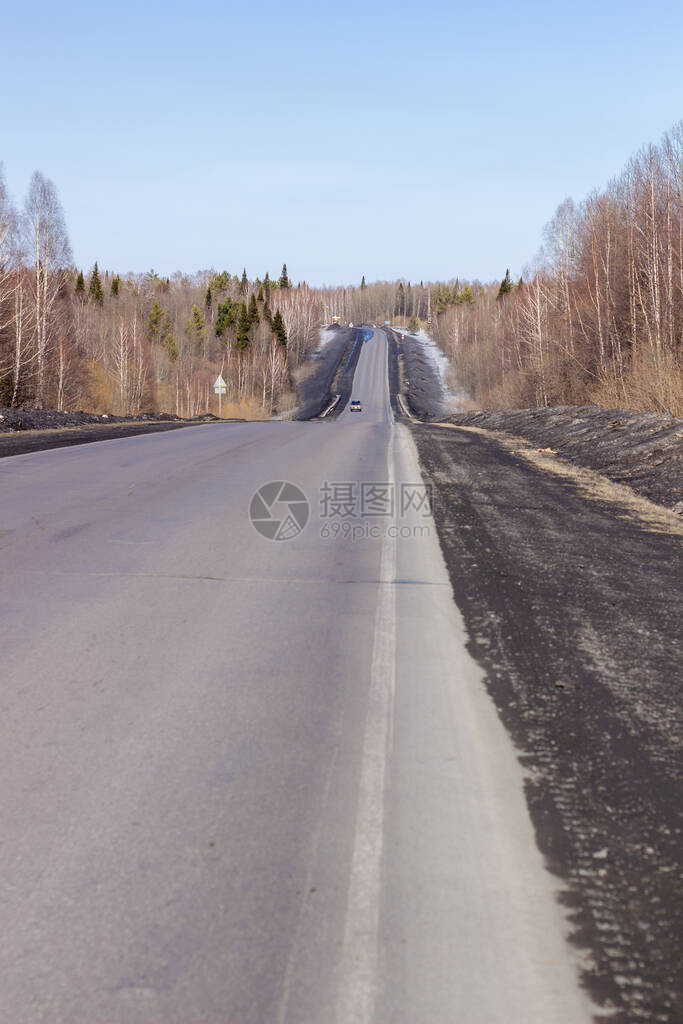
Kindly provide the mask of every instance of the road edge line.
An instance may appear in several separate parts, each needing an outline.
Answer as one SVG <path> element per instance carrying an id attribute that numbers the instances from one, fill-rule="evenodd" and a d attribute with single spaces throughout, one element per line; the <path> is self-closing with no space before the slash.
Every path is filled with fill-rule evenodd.
<path id="1" fill-rule="evenodd" d="M 373 1024 L 378 990 L 379 960 L 379 931 L 384 830 L 384 808 L 388 760 L 390 751 L 396 670 L 396 590 L 394 583 L 396 538 L 387 536 L 387 530 L 382 539 L 378 601 L 376 607 L 370 684 L 360 774 L 354 845 L 351 862 L 343 945 L 336 1002 L 336 1024 Z M 388 449 L 387 479 L 391 487 L 394 483 L 393 424 Z"/>

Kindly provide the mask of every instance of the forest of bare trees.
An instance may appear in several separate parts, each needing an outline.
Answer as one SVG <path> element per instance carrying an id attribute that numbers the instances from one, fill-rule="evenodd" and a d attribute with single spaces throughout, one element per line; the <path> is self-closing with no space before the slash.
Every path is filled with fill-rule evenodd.
<path id="1" fill-rule="evenodd" d="M 364 277 L 359 286 L 321 289 L 319 294 L 321 313 L 326 324 L 337 316 L 343 323 L 380 322 L 403 318 L 417 329 L 420 321 L 429 321 L 432 311 L 432 295 L 440 294 L 442 286 L 445 292 L 446 286 L 427 284 L 412 285 L 407 281 L 366 283 Z"/>
<path id="2" fill-rule="evenodd" d="M 476 286 L 465 297 L 461 288 L 437 299 L 436 337 L 451 361 L 453 376 L 479 407 L 516 407 L 595 402 L 605 406 L 655 410 L 683 416 L 683 216 L 683 120 L 664 136 L 660 145 L 643 148 L 604 191 L 591 193 L 579 206 L 566 199 L 545 229 L 544 245 L 532 267 L 516 285 L 507 274 L 500 285 Z"/>
<path id="3" fill-rule="evenodd" d="M 320 325 L 338 318 L 346 322 L 391 319 L 395 316 L 429 319 L 431 288 L 421 285 L 412 289 L 408 282 L 364 284 L 355 287 L 314 289 L 291 282 L 285 265 L 278 279 L 249 280 L 245 269 L 240 276 L 211 270 L 191 275 L 177 273 L 167 279 L 155 273 L 121 275 L 94 267 L 86 274 L 74 268 L 64 216 L 54 184 L 37 171 L 33 176 L 23 210 L 14 210 L 0 173 L 0 405 L 136 414 L 141 411 L 165 411 L 187 416 L 218 409 L 212 383 L 220 372 L 229 385 L 223 415 L 261 416 L 289 410 L 295 401 L 292 391 L 298 370 L 320 343 Z"/>
<path id="4" fill-rule="evenodd" d="M 220 372 L 229 385 L 224 415 L 268 415 L 292 406 L 292 374 L 319 344 L 320 298 L 304 284 L 293 286 L 284 267 L 278 280 L 250 281 L 245 272 L 240 276 L 210 271 L 164 278 L 151 271 L 142 275 L 121 275 L 100 271 L 96 263 L 86 276 L 73 267 L 67 228 L 54 184 L 37 171 L 32 177 L 23 210 L 14 209 L 0 174 L 0 405 L 80 409 L 128 414 L 144 411 L 166 411 L 188 416 L 215 409 L 213 382 Z"/>
<path id="5" fill-rule="evenodd" d="M 657 145 L 642 149 L 604 191 L 591 194 L 580 205 L 565 199 L 546 228 L 543 246 L 534 263 L 515 284 L 507 272 L 502 282 L 384 282 L 318 289 L 292 284 L 285 265 L 277 281 L 212 271 L 162 278 L 154 272 L 123 276 L 94 267 L 85 275 L 74 268 L 65 221 L 54 184 L 37 172 L 32 176 L 22 211 L 14 209 L 0 172 L 0 404 L 133 413 L 150 410 L 190 415 L 215 409 L 212 382 L 220 372 L 229 384 L 224 414 L 266 415 L 291 409 L 296 373 L 318 344 L 320 324 L 392 321 L 412 328 L 427 325 L 449 358 L 454 382 L 478 408 L 594 403 L 683 414 L 682 344 L 683 340 L 683 125 L 681 121 Z"/>
<path id="6" fill-rule="evenodd" d="M 664 136 L 660 145 L 643 148 L 605 190 L 592 193 L 580 205 L 566 198 L 544 230 L 544 243 L 532 265 L 515 284 L 507 271 L 502 281 L 484 285 L 478 281 L 420 282 L 384 282 L 352 288 L 327 289 L 320 293 L 324 318 L 399 322 L 413 328 L 426 324 L 449 359 L 453 386 L 466 392 L 473 407 L 496 408 L 593 403 L 683 415 L 683 120 Z"/>

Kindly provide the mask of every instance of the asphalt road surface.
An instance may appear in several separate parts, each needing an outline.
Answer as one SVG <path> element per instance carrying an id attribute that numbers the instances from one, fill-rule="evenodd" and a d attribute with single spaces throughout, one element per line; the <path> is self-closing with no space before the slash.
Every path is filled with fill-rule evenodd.
<path id="1" fill-rule="evenodd" d="M 0 732 L 0 1020 L 5 1024 L 385 1024 L 577 1024 L 593 1019 L 555 878 L 546 871 L 524 797 L 522 768 L 470 652 L 432 521 L 421 502 L 422 479 L 410 433 L 391 419 L 385 337 L 378 331 L 363 347 L 352 396 L 363 401 L 363 414 L 345 412 L 336 422 L 219 424 L 0 459 L 0 610 L 3 626 Z M 261 537 L 248 518 L 252 494 L 271 481 L 288 481 L 303 490 L 311 509 L 304 530 L 285 541 Z M 291 512 L 297 533 L 303 505 L 271 506 L 283 523 Z"/>

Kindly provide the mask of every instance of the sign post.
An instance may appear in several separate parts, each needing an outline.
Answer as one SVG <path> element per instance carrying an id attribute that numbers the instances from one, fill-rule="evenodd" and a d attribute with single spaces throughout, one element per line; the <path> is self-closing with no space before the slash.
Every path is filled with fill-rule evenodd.
<path id="1" fill-rule="evenodd" d="M 227 393 L 227 384 L 220 373 L 214 384 L 214 392 L 219 396 L 219 418 L 222 418 L 222 395 Z"/>

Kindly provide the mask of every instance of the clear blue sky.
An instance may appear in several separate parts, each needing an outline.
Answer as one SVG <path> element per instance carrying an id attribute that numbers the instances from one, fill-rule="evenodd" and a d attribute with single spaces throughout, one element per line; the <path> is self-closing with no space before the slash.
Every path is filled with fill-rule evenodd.
<path id="1" fill-rule="evenodd" d="M 683 5 L 670 0 L 603 2 L 448 3 L 294 2 L 163 4 L 155 0 L 101 4 L 12 3 L 0 22 L 1 81 L 0 156 L 11 192 L 21 202 L 31 172 L 38 168 L 55 181 L 63 203 L 77 265 L 120 270 L 192 271 L 212 266 L 261 276 L 287 262 L 292 277 L 316 284 L 397 278 L 501 277 L 507 265 L 517 275 L 539 246 L 542 226 L 567 194 L 578 200 L 618 172 L 635 149 L 653 140 L 683 115 Z"/>

